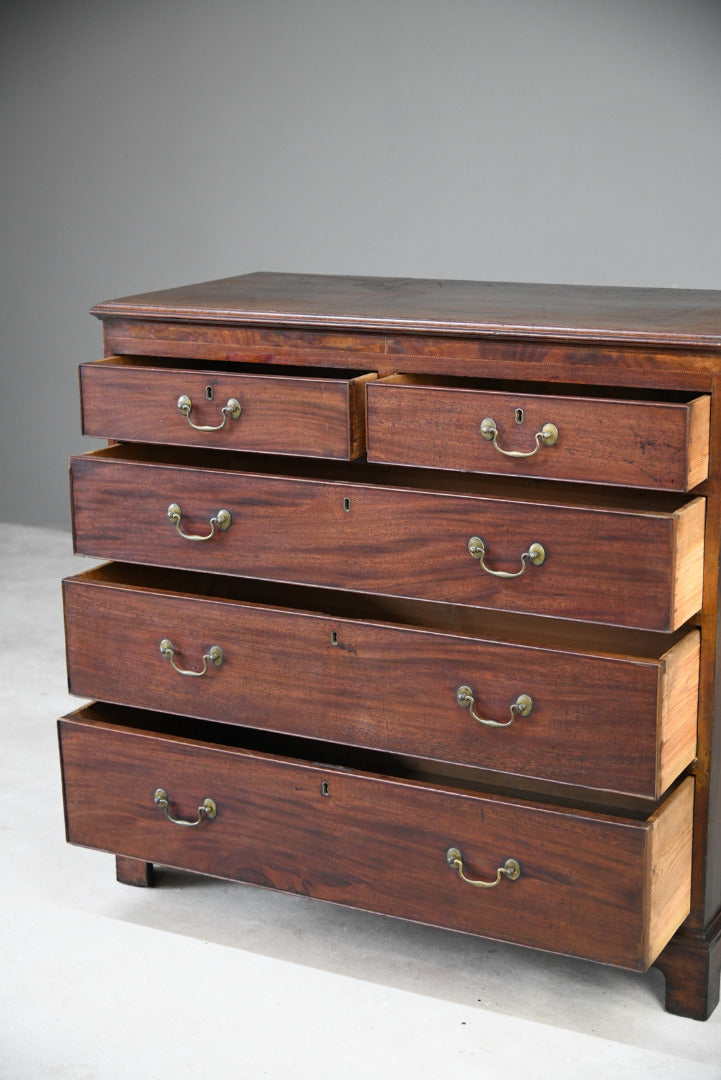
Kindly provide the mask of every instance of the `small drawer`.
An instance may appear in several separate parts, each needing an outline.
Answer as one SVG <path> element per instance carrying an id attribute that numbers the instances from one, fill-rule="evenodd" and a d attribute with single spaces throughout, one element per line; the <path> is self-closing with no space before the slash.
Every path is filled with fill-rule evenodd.
<path id="1" fill-rule="evenodd" d="M 674 631 L 700 610 L 702 596 L 705 498 L 657 493 L 625 501 L 620 493 L 603 505 L 589 505 L 585 491 L 572 503 L 570 485 L 524 491 L 516 484 L 511 498 L 505 480 L 470 478 L 472 484 L 450 492 L 429 487 L 437 473 L 411 477 L 408 470 L 355 466 L 356 484 L 339 478 L 348 473 L 321 463 L 297 462 L 281 476 L 256 469 L 245 458 L 243 471 L 233 469 L 226 454 L 196 453 L 193 466 L 184 464 L 181 455 L 119 445 L 72 459 L 73 524 L 76 552 L 102 558 L 419 599 L 653 630 Z M 403 475 L 417 487 L 395 487 Z"/>
<path id="2" fill-rule="evenodd" d="M 568 785 L 656 800 L 695 758 L 700 636 L 696 630 L 671 643 L 665 635 L 634 634 L 539 622 L 530 629 L 522 621 L 469 611 L 462 622 L 456 609 L 233 581 L 209 582 L 195 575 L 109 564 L 63 581 L 70 691 L 77 696 L 289 734 Z"/>
<path id="3" fill-rule="evenodd" d="M 355 765 L 316 743 L 301 755 L 298 740 L 238 741 L 239 731 L 195 722 L 186 729 L 170 718 L 92 705 L 59 721 L 67 836 L 70 842 L 134 858 L 305 895 L 422 922 L 645 971 L 689 913 L 693 780 L 686 778 L 649 817 L 633 819 L 429 783 L 393 772 L 379 755 Z M 492 887 L 473 887 L 478 880 Z"/>
<path id="4" fill-rule="evenodd" d="M 365 384 L 377 376 L 367 373 L 229 364 L 221 370 L 175 360 L 167 362 L 120 356 L 80 365 L 80 378 L 83 434 L 120 441 L 229 449 L 350 460 L 365 453 Z"/>
<path id="5" fill-rule="evenodd" d="M 708 476 L 710 397 L 702 396 L 674 401 L 646 401 L 490 390 L 457 384 L 439 385 L 415 376 L 392 376 L 367 386 L 367 437 L 368 459 L 376 462 L 673 491 L 689 491 Z"/>

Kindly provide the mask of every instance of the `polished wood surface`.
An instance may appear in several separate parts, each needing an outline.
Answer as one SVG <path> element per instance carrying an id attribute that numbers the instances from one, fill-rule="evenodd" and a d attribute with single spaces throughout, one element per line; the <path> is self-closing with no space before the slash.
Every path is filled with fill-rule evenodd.
<path id="1" fill-rule="evenodd" d="M 721 293 L 715 291 L 581 286 L 294 274 L 260 272 L 101 302 L 91 312 L 101 318 L 122 316 L 188 321 L 379 330 L 509 336 L 516 338 L 644 343 L 721 347 Z"/>
<path id="2" fill-rule="evenodd" d="M 310 610 L 297 611 L 192 592 L 194 576 L 182 576 L 187 592 L 127 585 L 125 573 L 106 568 L 65 580 L 64 589 L 69 684 L 76 696 L 205 718 L 450 763 L 525 777 L 657 799 L 692 761 L 695 753 L 700 635 L 690 632 L 658 658 L 588 653 L 507 643 L 365 619 L 355 620 Z M 485 727 L 456 702 L 457 689 L 468 683 L 474 690 L 478 715 L 506 723 L 519 692 L 529 693 L 534 704 L 530 717 L 517 716 L 508 728 Z M 223 665 L 200 678 L 180 677 L 160 653 L 159 642 L 168 637 L 178 649 L 178 665 L 199 671 L 204 653 L 215 643 L 223 649 Z"/>
<path id="3" fill-rule="evenodd" d="M 375 374 L 359 375 L 329 372 L 317 377 L 300 369 L 291 371 L 196 370 L 178 366 L 163 367 L 121 356 L 80 366 L 82 425 L 84 434 L 122 441 L 229 449 L 351 460 L 365 452 L 365 384 Z M 237 401 L 242 411 L 237 419 L 228 418 L 220 431 L 199 431 L 190 424 L 215 427 L 223 422 L 222 409 L 231 398 Z M 193 404 L 188 418 L 180 412 L 176 404 L 182 394 Z"/>
<path id="4" fill-rule="evenodd" d="M 656 762 L 644 773 L 651 728 L 630 715 L 615 747 L 608 746 L 610 785 L 637 793 L 598 790 L 592 745 L 574 786 L 532 775 L 535 767 L 500 757 L 484 769 L 468 763 L 473 744 L 443 757 L 443 740 L 435 740 L 442 714 L 426 704 L 428 730 L 394 724 L 378 688 L 356 694 L 374 713 L 364 741 L 360 715 L 349 712 L 334 750 L 354 775 L 370 753 L 387 779 L 402 786 L 413 776 L 430 793 L 452 787 L 475 799 L 537 800 L 552 813 L 612 813 L 644 843 L 619 855 L 636 883 L 617 911 L 636 928 L 635 956 L 649 961 L 686 907 L 685 861 L 693 790 L 689 915 L 656 960 L 667 981 L 667 1008 L 703 1019 L 717 1002 L 721 958 L 721 689 L 721 293 L 715 292 L 255 274 L 106 302 L 92 309 L 102 323 L 106 356 L 186 370 L 282 374 L 285 369 L 365 372 L 396 383 L 422 380 L 433 393 L 435 432 L 425 404 L 382 432 L 396 465 L 322 461 L 305 448 L 285 457 L 169 446 L 125 445 L 73 464 L 77 550 L 127 560 L 125 587 L 174 593 L 186 630 L 203 625 L 204 604 L 262 609 L 287 640 L 273 640 L 273 656 L 290 658 L 283 703 L 314 738 L 329 728 L 330 693 L 344 690 L 327 677 L 319 648 L 325 716 L 313 722 L 291 673 L 311 661 L 295 655 L 292 629 L 305 611 L 301 594 L 324 594 L 308 615 L 318 627 L 324 617 L 357 634 L 356 666 L 396 632 L 415 642 L 451 634 L 436 646 L 451 664 L 455 648 L 481 649 L 500 686 L 510 673 L 496 659 L 548 650 L 566 679 L 580 657 L 612 658 L 617 675 L 628 663 L 656 673 Z M 540 450 L 525 479 L 517 464 L 475 474 L 476 437 L 459 438 L 450 389 L 522 397 L 530 420 L 541 398 L 560 398 L 565 408 L 592 401 L 591 436 L 567 476 L 548 466 L 559 458 Z M 210 515 L 240 494 L 230 530 L 207 544 L 182 541 L 166 518 L 168 503 L 180 501 L 189 531 L 206 532 Z M 513 572 L 531 541 L 547 544 L 547 561 L 514 580 L 490 579 L 465 550 L 470 534 L 485 538 L 489 567 Z M 193 718 L 184 722 L 182 740 L 214 742 L 224 732 L 283 740 L 293 737 L 239 724 Z M 631 415 L 617 459 L 597 453 L 603 406 L 615 401 Z M 547 738 L 543 770 L 562 776 L 563 739 L 553 753 L 540 698 L 527 727 L 492 732 L 523 742 L 536 720 Z M 581 956 L 583 936 L 598 944 L 598 959 L 614 962 L 613 926 L 605 956 L 601 947 L 605 916 L 595 913 L 572 931 Z M 113 682 L 85 636 L 90 676 L 107 695 Z M 369 380 L 349 385 L 352 413 L 383 390 Z M 198 591 L 166 587 L 167 566 L 187 567 Z M 598 705 L 599 749 L 623 714 Z M 122 848 L 120 823 L 111 851 L 140 862 L 140 877 L 162 851 L 133 855 Z M 156 725 L 162 713 L 139 714 L 136 696 L 118 723 Z M 414 917 L 404 878 L 396 879 L 396 911 Z M 303 740 L 287 752 L 297 768 L 317 759 Z M 636 780 L 619 765 L 626 742 L 635 758 Z M 273 711 L 250 700 L 248 725 Z M 565 730 L 564 738 L 577 747 L 593 735 Z M 293 871 L 286 866 L 277 882 L 289 888 Z M 624 681 L 621 677 L 598 692 L 614 694 Z M 429 697 L 418 662 L 414 682 Z M 559 457 L 569 429 L 565 419 L 557 447 Z M 359 818 L 373 836 L 377 819 Z M 86 678 L 81 655 L 73 677 Z M 495 918 L 482 933 L 499 934 Z"/>
<path id="5" fill-rule="evenodd" d="M 645 970 L 688 912 L 691 858 L 690 844 L 692 781 L 686 779 L 647 823 L 545 806 L 364 773 L 340 771 L 327 764 L 289 760 L 277 755 L 208 745 L 94 721 L 92 710 L 60 722 L 68 836 L 72 842 L 227 878 L 249 882 L 424 922 Z M 510 856 L 520 863 L 521 875 L 515 883 L 503 879 L 496 888 L 478 890 L 461 881 L 445 858 L 450 846 L 462 850 L 467 875 L 488 881 Z M 160 786 L 171 796 L 173 816 L 192 821 L 206 796 L 217 802 L 217 817 L 192 829 L 175 826 L 153 802 L 153 792 Z"/>
<path id="6" fill-rule="evenodd" d="M 707 395 L 685 403 L 619 400 L 492 391 L 458 385 L 440 386 L 408 376 L 395 376 L 368 387 L 368 457 L 370 461 L 514 476 L 525 476 L 688 492 L 708 477 L 709 399 Z M 479 431 L 485 417 L 495 420 L 501 450 L 534 455 L 520 458 L 506 457 Z M 536 451 L 536 436 L 550 421 L 558 430 L 557 442 L 547 447 L 541 440 Z"/>
<path id="7" fill-rule="evenodd" d="M 525 503 L 520 513 L 518 498 L 489 498 L 241 472 L 135 461 L 120 447 L 72 459 L 74 545 L 78 553 L 139 563 L 224 573 L 493 608 L 657 630 L 675 630 L 698 611 L 701 604 L 704 502 L 698 498 L 669 511 L 652 513 L 623 509 L 581 509 L 563 504 Z M 488 569 L 516 574 L 531 543 L 541 543 L 547 551 L 545 562 L 508 581 L 484 571 L 468 550 L 468 540 L 480 534 L 487 545 Z M 192 535 L 208 535 L 210 518 L 222 507 L 231 513 L 232 525 L 206 543 L 188 543 L 168 520 L 167 509 L 173 503 L 180 505 Z"/>
<path id="8" fill-rule="evenodd" d="M 509 340 L 493 337 L 421 335 L 411 333 L 345 332 L 235 325 L 205 325 L 195 322 L 105 316 L 103 320 L 104 353 L 191 358 L 199 361 L 285 365 L 303 362 L 315 366 L 364 368 L 384 376 L 396 373 L 417 373 L 500 380 L 655 389 L 662 387 L 703 393 L 709 390 L 715 373 L 721 371 L 721 350 L 717 347 L 678 349 L 644 346 L 562 343 L 551 340 Z"/>

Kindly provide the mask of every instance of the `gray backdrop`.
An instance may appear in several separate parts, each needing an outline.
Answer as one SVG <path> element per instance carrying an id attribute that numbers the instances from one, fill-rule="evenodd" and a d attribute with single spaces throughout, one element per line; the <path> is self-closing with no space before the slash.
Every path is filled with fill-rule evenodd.
<path id="1" fill-rule="evenodd" d="M 255 269 L 721 288 L 721 2 L 708 0 L 167 0 L 17 0 L 5 5 L 0 62 L 2 93 L 1 214 L 0 520 L 68 527 L 67 456 L 95 445 L 79 435 L 76 364 L 100 355 L 100 326 L 86 311 L 97 300 Z"/>

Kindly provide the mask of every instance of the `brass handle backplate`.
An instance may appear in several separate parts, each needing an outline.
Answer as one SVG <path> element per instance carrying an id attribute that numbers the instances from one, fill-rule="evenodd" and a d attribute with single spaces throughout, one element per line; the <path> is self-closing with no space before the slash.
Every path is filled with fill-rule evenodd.
<path id="1" fill-rule="evenodd" d="M 495 880 L 487 881 L 470 879 L 466 876 L 463 869 L 463 855 L 457 847 L 450 847 L 446 853 L 446 859 L 449 866 L 457 871 L 460 879 L 467 884 L 476 888 L 491 888 L 498 885 L 503 876 L 510 881 L 514 881 L 518 879 L 521 873 L 521 869 L 517 860 L 511 858 L 507 859 L 503 866 L 497 869 Z"/>
<path id="2" fill-rule="evenodd" d="M 559 433 L 557 427 L 551 422 L 544 424 L 540 431 L 535 434 L 535 447 L 528 452 L 504 450 L 498 443 L 499 432 L 495 420 L 491 418 L 485 418 L 480 425 L 480 432 L 483 438 L 492 442 L 496 450 L 505 456 L 512 458 L 530 458 L 538 452 L 541 446 L 551 447 L 557 442 Z"/>
<path id="3" fill-rule="evenodd" d="M 184 533 L 181 528 L 182 516 L 182 510 L 178 504 L 172 503 L 168 508 L 167 513 L 168 519 L 174 524 L 179 535 L 186 540 L 197 542 L 202 542 L 212 539 L 216 532 L 216 528 L 221 531 L 227 530 L 231 524 L 231 517 L 230 512 L 226 509 L 221 509 L 214 515 L 210 518 L 210 533 L 203 535 L 197 535 Z"/>
<path id="4" fill-rule="evenodd" d="M 528 717 L 531 713 L 533 708 L 532 697 L 524 693 L 519 695 L 510 705 L 510 719 L 506 721 L 497 721 L 485 718 L 476 713 L 474 696 L 470 687 L 466 685 L 461 685 L 456 692 L 456 700 L 459 706 L 469 709 L 471 715 L 478 723 L 492 727 L 506 727 L 512 724 L 516 716 Z"/>
<path id="5" fill-rule="evenodd" d="M 220 424 L 214 425 L 198 425 L 193 422 L 190 416 L 193 407 L 191 399 L 186 395 L 181 395 L 178 400 L 177 407 L 183 416 L 185 416 L 189 424 L 194 430 L 202 432 L 211 432 L 223 430 L 229 418 L 235 420 L 239 419 L 241 412 L 241 406 L 239 402 L 236 398 L 229 398 L 225 406 L 222 407 L 221 412 L 222 420 Z"/>
<path id="6" fill-rule="evenodd" d="M 170 661 L 172 667 L 179 675 L 194 677 L 200 677 L 205 675 L 208 669 L 209 662 L 215 667 L 219 667 L 223 662 L 224 656 L 221 648 L 216 645 L 211 646 L 207 653 L 202 656 L 203 666 L 201 670 L 193 670 L 183 669 L 177 666 L 174 659 L 175 653 L 175 648 L 172 642 L 168 639 L 162 639 L 160 643 L 160 651 L 163 656 Z"/>
<path id="7" fill-rule="evenodd" d="M 198 807 L 198 817 L 195 821 L 190 821 L 174 817 L 170 811 L 170 800 L 166 791 L 161 788 L 157 788 L 154 793 L 153 798 L 154 804 L 164 811 L 166 817 L 174 824 L 184 827 L 197 827 L 205 819 L 211 821 L 217 816 L 217 805 L 212 798 L 206 797 Z"/>
<path id="8" fill-rule="evenodd" d="M 536 566 L 542 565 L 546 557 L 546 552 L 542 545 L 536 542 L 532 543 L 527 551 L 521 555 L 521 570 L 514 572 L 500 571 L 489 568 L 484 561 L 487 549 L 484 540 L 477 536 L 473 536 L 469 540 L 467 546 L 470 555 L 479 561 L 482 568 L 485 572 L 493 576 L 506 579 L 520 577 L 525 573 L 528 561 Z"/>

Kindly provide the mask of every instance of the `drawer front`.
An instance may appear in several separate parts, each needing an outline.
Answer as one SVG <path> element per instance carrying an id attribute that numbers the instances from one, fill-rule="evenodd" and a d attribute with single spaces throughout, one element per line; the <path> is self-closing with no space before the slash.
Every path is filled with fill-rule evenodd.
<path id="1" fill-rule="evenodd" d="M 229 449 L 352 460 L 365 452 L 365 383 L 376 375 L 283 375 L 270 371 L 266 374 L 153 367 L 127 358 L 117 357 L 80 366 L 83 432 L 87 435 L 123 441 Z"/>
<path id="2" fill-rule="evenodd" d="M 67 833 L 70 842 L 148 860 L 559 952 L 645 970 L 689 912 L 693 780 L 687 779 L 648 821 L 635 822 L 478 795 L 362 773 L 121 728 L 93 720 L 89 710 L 60 721 Z M 462 872 L 472 880 L 494 880 L 510 858 L 521 868 L 516 881 L 502 875 L 496 887 L 476 888 L 461 880 L 450 849 L 460 852 Z M 168 813 L 181 820 L 200 821 L 196 828 L 178 827 L 153 800 L 158 788 L 166 792 Z M 210 798 L 218 811 L 213 819 L 197 809 Z"/>
<path id="3" fill-rule="evenodd" d="M 370 461 L 487 473 L 556 479 L 686 492 L 708 477 L 710 397 L 704 395 L 687 403 L 641 402 L 488 391 L 417 384 L 389 379 L 367 386 L 368 457 Z"/>
<path id="4" fill-rule="evenodd" d="M 659 659 L 598 655 L 517 645 L 400 625 L 131 586 L 112 582 L 112 566 L 64 581 L 68 669 L 71 692 L 78 696 L 247 726 L 606 791 L 656 799 L 695 757 L 700 635 L 693 631 Z M 214 645 L 223 652 L 218 667 L 204 659 Z M 162 640 L 172 643 L 173 653 L 159 649 Z M 204 672 L 200 678 L 180 672 Z"/>
<path id="5" fill-rule="evenodd" d="M 106 451 L 72 459 L 74 538 L 78 553 L 127 561 L 423 599 L 665 631 L 677 628 L 701 608 L 705 500 L 698 498 L 669 513 L 593 509 L 354 484 L 133 462 Z M 193 542 L 177 532 L 178 527 L 193 536 L 212 536 L 208 542 Z M 529 557 L 542 546 L 544 560 L 536 566 Z M 168 518 L 169 507 L 174 507 L 175 523 Z"/>

